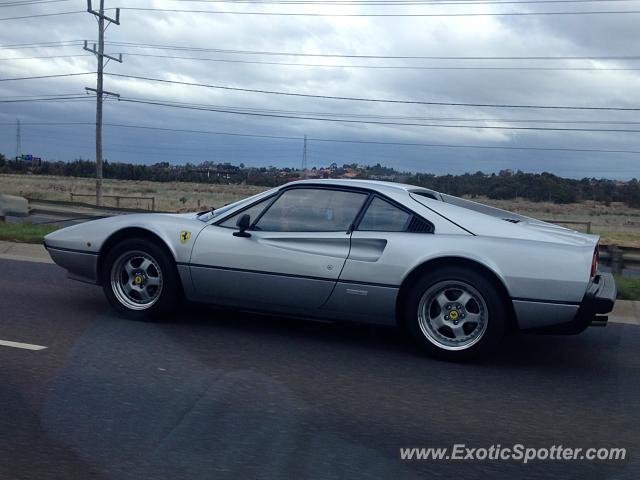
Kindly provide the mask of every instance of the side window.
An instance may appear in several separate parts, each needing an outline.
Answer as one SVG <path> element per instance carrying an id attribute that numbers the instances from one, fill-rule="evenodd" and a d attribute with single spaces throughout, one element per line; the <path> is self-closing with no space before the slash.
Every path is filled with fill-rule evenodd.
<path id="1" fill-rule="evenodd" d="M 218 225 L 223 227 L 230 228 L 236 228 L 236 222 L 240 216 L 246 214 L 250 215 L 253 222 L 266 206 L 273 198 L 273 195 L 240 212 L 233 215 Z"/>
<path id="2" fill-rule="evenodd" d="M 316 232 L 321 231 L 347 231 L 352 223 L 368 195 L 362 193 L 327 189 L 298 188 L 285 191 L 261 218 L 255 229 L 266 231 Z"/>
<path id="3" fill-rule="evenodd" d="M 358 227 L 358 230 L 365 231 L 377 231 L 398 232 L 406 230 L 411 219 L 412 215 L 398 208 L 386 201 L 378 197 L 375 197 L 367 209 Z"/>

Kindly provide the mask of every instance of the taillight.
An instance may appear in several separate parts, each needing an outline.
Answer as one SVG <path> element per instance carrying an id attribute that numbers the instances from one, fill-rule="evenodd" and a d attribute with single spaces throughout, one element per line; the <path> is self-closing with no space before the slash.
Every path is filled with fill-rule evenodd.
<path id="1" fill-rule="evenodd" d="M 594 251 L 591 268 L 591 277 L 595 277 L 597 273 L 598 264 L 599 258 L 599 244 L 598 242 Z"/>

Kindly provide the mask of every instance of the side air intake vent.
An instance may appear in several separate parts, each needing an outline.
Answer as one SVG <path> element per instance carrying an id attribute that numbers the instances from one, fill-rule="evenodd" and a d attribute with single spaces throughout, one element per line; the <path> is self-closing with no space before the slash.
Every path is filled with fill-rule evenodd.
<path id="1" fill-rule="evenodd" d="M 520 221 L 520 220 L 508 218 L 503 218 L 503 220 L 511 223 L 519 223 Z"/>
<path id="2" fill-rule="evenodd" d="M 414 215 L 412 218 L 407 230 L 408 232 L 419 233 L 433 233 L 434 229 L 433 225 L 429 222 L 421 218 Z"/>

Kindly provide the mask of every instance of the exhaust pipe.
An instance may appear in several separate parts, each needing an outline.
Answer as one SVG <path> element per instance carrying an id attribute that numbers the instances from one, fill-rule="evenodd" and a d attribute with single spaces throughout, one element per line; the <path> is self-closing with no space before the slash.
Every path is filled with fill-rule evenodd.
<path id="1" fill-rule="evenodd" d="M 608 320 L 608 316 L 600 315 L 596 315 L 594 319 L 591 321 L 590 326 L 603 327 L 607 326 Z"/>

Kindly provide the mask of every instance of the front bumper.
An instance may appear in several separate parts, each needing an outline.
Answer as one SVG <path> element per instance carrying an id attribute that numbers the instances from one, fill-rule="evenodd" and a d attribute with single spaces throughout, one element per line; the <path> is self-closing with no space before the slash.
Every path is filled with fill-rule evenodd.
<path id="1" fill-rule="evenodd" d="M 588 285 L 587 290 L 574 318 L 569 322 L 547 327 L 537 330 L 542 333 L 565 334 L 578 334 L 585 330 L 588 326 L 592 325 L 605 326 L 609 317 L 605 315 L 613 310 L 617 294 L 617 289 L 614 277 L 609 273 L 602 273 L 596 275 Z"/>
<path id="2" fill-rule="evenodd" d="M 69 278 L 87 283 L 98 284 L 98 254 L 93 252 L 81 251 L 52 247 L 44 243 L 44 245 L 54 262 L 67 270 Z"/>

